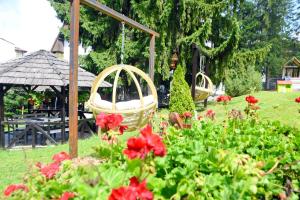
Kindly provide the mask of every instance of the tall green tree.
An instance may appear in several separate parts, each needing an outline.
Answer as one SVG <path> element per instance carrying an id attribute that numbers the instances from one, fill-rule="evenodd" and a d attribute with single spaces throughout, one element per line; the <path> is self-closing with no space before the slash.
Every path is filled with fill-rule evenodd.
<path id="1" fill-rule="evenodd" d="M 174 49 L 179 49 L 179 54 L 180 62 L 185 68 L 190 66 L 192 54 L 191 49 L 191 44 L 196 43 L 204 54 L 209 57 L 211 65 L 211 75 L 215 78 L 219 80 L 224 76 L 224 69 L 230 65 L 235 54 L 239 52 L 238 45 L 241 37 L 240 30 L 242 25 L 239 21 L 238 16 L 238 11 L 243 7 L 243 0 L 167 0 L 163 1 L 159 0 L 101 0 L 101 2 L 110 7 L 159 32 L 161 36 L 157 39 L 156 48 L 156 72 L 166 79 L 169 75 L 169 66 L 172 53 Z M 90 71 L 94 72 L 98 72 L 109 65 L 119 62 L 120 52 L 120 23 L 98 12 L 86 7 L 81 7 L 80 30 L 80 38 L 83 45 L 92 47 L 93 51 L 83 59 L 85 64 Z M 128 28 L 126 35 L 125 62 L 131 64 L 136 65 L 147 71 L 149 37 L 140 31 Z M 50 0 L 51 4 L 57 12 L 59 18 L 68 25 L 70 20 L 69 13 L 69 1 L 65 0 Z M 215 47 L 209 48 L 205 45 L 207 41 L 211 41 Z M 68 30 L 63 32 L 68 36 Z M 247 59 L 256 59 L 256 56 Z"/>

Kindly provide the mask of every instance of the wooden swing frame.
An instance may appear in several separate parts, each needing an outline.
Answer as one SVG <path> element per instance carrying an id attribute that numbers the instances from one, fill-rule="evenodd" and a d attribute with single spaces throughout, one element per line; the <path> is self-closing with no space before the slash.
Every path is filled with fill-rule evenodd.
<path id="1" fill-rule="evenodd" d="M 70 0 L 71 6 L 71 13 L 70 30 L 71 34 L 70 43 L 70 67 L 69 90 L 69 152 L 71 157 L 74 158 L 78 156 L 78 110 L 77 106 L 78 102 L 78 56 L 79 34 L 80 3 L 92 8 L 102 13 L 128 25 L 132 27 L 140 30 L 149 34 L 150 36 L 150 45 L 149 68 L 149 74 L 152 81 L 154 80 L 154 74 L 155 52 L 155 37 L 159 37 L 158 33 L 139 23 L 112 9 L 100 3 L 95 0 Z"/>

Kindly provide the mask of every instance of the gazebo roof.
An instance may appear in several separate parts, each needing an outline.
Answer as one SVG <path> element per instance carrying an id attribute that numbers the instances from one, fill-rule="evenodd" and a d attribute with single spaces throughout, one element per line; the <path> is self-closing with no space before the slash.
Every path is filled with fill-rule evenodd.
<path id="1" fill-rule="evenodd" d="M 294 57 L 293 58 L 286 63 L 285 63 L 283 67 L 285 68 L 286 67 L 292 67 L 292 66 L 296 67 L 300 67 L 300 60 L 298 58 Z"/>
<path id="2" fill-rule="evenodd" d="M 63 60 L 58 59 L 54 54 L 45 50 L 39 50 L 23 57 L 11 60 L 4 63 L 0 63 L 0 84 L 7 85 L 21 85 L 44 86 L 67 86 L 69 83 L 69 63 Z M 95 75 L 79 67 L 78 72 L 78 87 L 91 87 L 93 82 L 95 78 Z M 111 87 L 111 83 L 105 82 L 100 87 Z"/>

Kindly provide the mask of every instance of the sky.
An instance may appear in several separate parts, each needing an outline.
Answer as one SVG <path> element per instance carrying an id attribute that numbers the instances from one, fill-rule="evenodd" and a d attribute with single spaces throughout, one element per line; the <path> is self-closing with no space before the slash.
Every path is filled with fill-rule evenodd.
<path id="1" fill-rule="evenodd" d="M 36 51 L 40 49 L 50 50 L 62 24 L 59 19 L 56 18 L 56 13 L 47 0 L 0 0 L 0 38 L 3 38 L 13 43 L 18 47 L 25 50 L 30 51 Z"/>
<path id="2" fill-rule="evenodd" d="M 61 21 L 56 17 L 56 13 L 47 0 L 0 0 L 0 39 L 2 38 L 10 42 L 15 44 L 15 46 L 25 50 L 28 52 L 33 52 L 42 49 L 46 50 L 50 50 L 59 32 L 59 30 L 62 25 Z M 0 48 L 0 54 L 1 52 L 0 62 L 6 61 L 15 57 L 15 51 L 11 52 L 4 55 L 7 48 L 6 47 Z M 65 43 L 64 52 L 65 50 L 64 59 L 69 61 L 69 44 Z M 86 54 L 91 50 L 88 47 L 86 51 L 79 45 L 79 54 Z M 3 39 L 1 42 L 3 43 Z"/>

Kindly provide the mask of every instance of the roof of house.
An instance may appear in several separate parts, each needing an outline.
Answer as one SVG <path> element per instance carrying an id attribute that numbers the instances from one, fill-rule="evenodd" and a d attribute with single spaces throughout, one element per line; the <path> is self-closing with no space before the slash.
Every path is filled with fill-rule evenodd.
<path id="1" fill-rule="evenodd" d="M 295 66 L 300 67 L 300 60 L 298 58 L 294 57 L 286 63 L 285 62 L 284 67 L 289 67 L 287 66 L 291 67 L 289 66 Z"/>
<path id="2" fill-rule="evenodd" d="M 59 59 L 52 53 L 45 50 L 39 50 L 23 57 L 11 60 L 4 63 L 0 63 L 0 84 L 13 85 L 23 85 L 46 86 L 67 86 L 69 83 L 69 63 L 63 60 Z M 78 70 L 78 87 L 91 87 L 93 82 L 95 78 L 95 75 L 79 67 Z M 112 86 L 109 82 L 105 82 L 99 87 L 110 87 Z"/>

